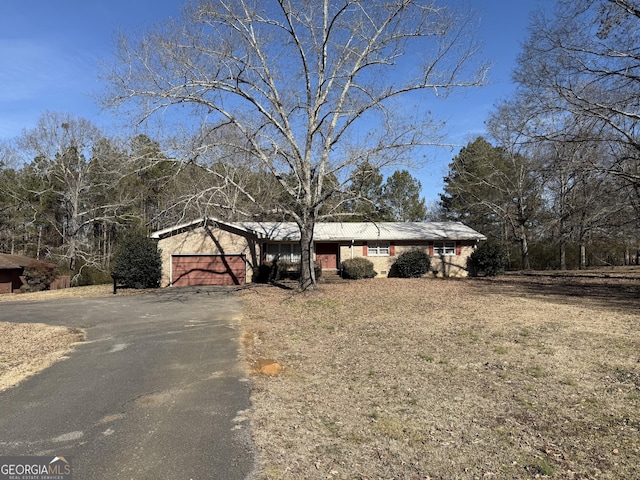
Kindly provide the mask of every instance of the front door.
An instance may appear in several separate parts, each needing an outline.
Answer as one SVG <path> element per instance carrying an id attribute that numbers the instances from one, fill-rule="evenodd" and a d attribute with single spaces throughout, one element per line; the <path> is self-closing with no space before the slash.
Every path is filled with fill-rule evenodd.
<path id="1" fill-rule="evenodd" d="M 339 247 L 337 243 L 316 243 L 315 246 L 316 259 L 321 265 L 322 269 L 337 269 L 338 259 L 338 249 Z"/>

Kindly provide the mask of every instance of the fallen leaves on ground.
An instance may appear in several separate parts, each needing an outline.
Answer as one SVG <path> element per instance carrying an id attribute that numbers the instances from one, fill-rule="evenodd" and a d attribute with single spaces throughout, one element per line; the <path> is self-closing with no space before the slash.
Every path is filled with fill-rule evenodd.
<path id="1" fill-rule="evenodd" d="M 580 280 L 577 287 L 567 279 L 502 278 L 492 280 L 376 279 L 322 286 L 316 291 L 300 294 L 274 287 L 262 287 L 239 293 L 245 302 L 244 341 L 248 363 L 260 358 L 272 359 L 284 368 L 278 376 L 253 375 L 252 411 L 254 436 L 262 464 L 261 479 L 358 479 L 591 478 L 610 479 L 640 477 L 640 304 L 638 280 L 621 280 L 620 288 L 611 288 L 611 279 Z"/>
<path id="2" fill-rule="evenodd" d="M 38 323 L 20 323 L 0 322 L 0 392 L 16 385 L 26 378 L 35 374 L 61 359 L 73 348 L 74 344 L 83 340 L 84 335 L 82 331 L 59 326 L 51 326 Z"/>

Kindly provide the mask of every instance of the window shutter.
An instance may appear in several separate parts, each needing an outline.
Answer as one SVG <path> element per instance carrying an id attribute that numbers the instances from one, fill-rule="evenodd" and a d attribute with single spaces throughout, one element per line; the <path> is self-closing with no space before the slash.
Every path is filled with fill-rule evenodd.
<path id="1" fill-rule="evenodd" d="M 368 256 L 368 249 L 367 242 L 363 242 L 363 256 L 366 257 Z"/>
<path id="2" fill-rule="evenodd" d="M 390 242 L 389 251 L 389 255 L 391 256 L 395 256 L 395 242 Z"/>
<path id="3" fill-rule="evenodd" d="M 434 247 L 433 242 L 429 242 L 429 256 L 432 257 L 433 257 L 434 253 Z"/>
<path id="4" fill-rule="evenodd" d="M 461 245 L 459 242 L 456 242 L 456 255 L 461 255 L 462 246 Z"/>

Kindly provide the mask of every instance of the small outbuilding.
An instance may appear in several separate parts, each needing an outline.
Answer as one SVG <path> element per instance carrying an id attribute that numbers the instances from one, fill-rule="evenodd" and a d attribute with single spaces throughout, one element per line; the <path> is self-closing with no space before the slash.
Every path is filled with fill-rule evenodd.
<path id="1" fill-rule="evenodd" d="M 19 291 L 23 284 L 27 284 L 23 277 L 23 273 L 26 266 L 35 261 L 35 259 L 26 256 L 18 255 L 4 254 L 0 253 L 0 294 L 8 293 L 12 293 L 15 291 Z"/>
<path id="2" fill-rule="evenodd" d="M 250 281 L 261 263 L 268 263 L 277 258 L 295 262 L 300 262 L 299 229 L 294 222 L 226 222 L 208 218 L 203 218 L 155 232 L 150 236 L 158 241 L 158 247 L 161 251 L 163 269 L 161 285 L 166 286 L 209 285 L 240 285 Z M 467 276 L 466 264 L 468 256 L 472 253 L 479 241 L 487 239 L 484 235 L 459 222 L 322 222 L 316 224 L 314 232 L 314 258 L 326 271 L 338 271 L 341 262 L 349 258 L 366 257 L 372 262 L 379 277 L 389 276 L 397 256 L 410 249 L 420 249 L 432 256 L 432 268 L 435 274 L 445 276 Z"/>

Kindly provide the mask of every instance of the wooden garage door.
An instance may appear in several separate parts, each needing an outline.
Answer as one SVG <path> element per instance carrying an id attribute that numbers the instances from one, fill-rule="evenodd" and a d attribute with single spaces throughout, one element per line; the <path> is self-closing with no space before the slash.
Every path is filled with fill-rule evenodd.
<path id="1" fill-rule="evenodd" d="M 244 255 L 180 255 L 172 257 L 172 285 L 177 286 L 212 285 L 241 285 L 246 283 L 246 267 Z"/>

